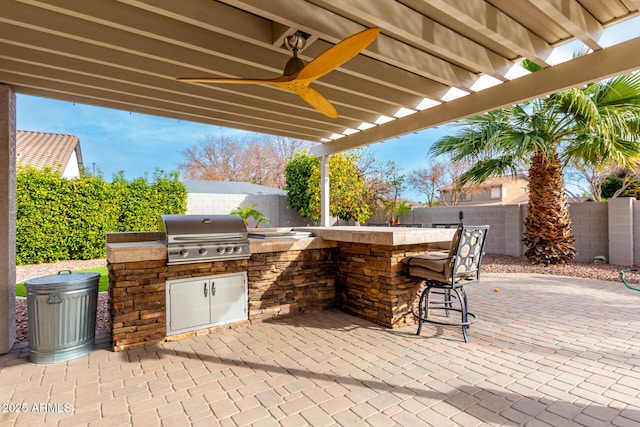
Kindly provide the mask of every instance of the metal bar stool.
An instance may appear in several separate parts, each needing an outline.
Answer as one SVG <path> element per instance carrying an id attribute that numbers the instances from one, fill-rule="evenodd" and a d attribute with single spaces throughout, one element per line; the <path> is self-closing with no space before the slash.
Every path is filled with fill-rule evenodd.
<path id="1" fill-rule="evenodd" d="M 418 320 L 417 336 L 421 334 L 423 322 L 452 326 L 461 326 L 464 339 L 468 343 L 467 328 L 478 319 L 473 313 L 468 312 L 468 304 L 464 285 L 479 283 L 480 277 L 480 269 L 487 233 L 490 226 L 461 226 L 456 232 L 449 251 L 448 256 L 439 257 L 435 254 L 426 254 L 414 256 L 407 259 L 407 275 L 425 280 L 425 287 L 420 296 L 418 307 L 412 312 Z M 430 318 L 431 310 L 445 310 L 448 319 L 449 310 L 461 313 L 460 321 L 446 319 L 442 320 Z M 446 295 L 452 292 L 456 293 L 439 303 L 430 301 L 430 294 L 434 289 L 444 291 Z M 456 302 L 459 308 L 452 306 Z"/>

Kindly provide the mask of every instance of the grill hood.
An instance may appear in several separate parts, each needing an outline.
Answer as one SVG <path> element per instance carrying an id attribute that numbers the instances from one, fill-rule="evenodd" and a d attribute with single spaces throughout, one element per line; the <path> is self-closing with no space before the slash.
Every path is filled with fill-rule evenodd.
<path id="1" fill-rule="evenodd" d="M 161 238 L 169 244 L 174 243 L 179 243 L 218 240 L 246 240 L 248 237 L 248 233 L 243 221 L 239 216 L 235 215 L 162 215 L 159 226 Z"/>

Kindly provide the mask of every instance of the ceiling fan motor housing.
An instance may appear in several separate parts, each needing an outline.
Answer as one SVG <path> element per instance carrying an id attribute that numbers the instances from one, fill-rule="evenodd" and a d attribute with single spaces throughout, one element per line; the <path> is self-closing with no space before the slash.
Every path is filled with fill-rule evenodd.
<path id="1" fill-rule="evenodd" d="M 297 74 L 305 65 L 303 61 L 297 57 L 297 52 L 306 46 L 306 41 L 309 35 L 301 31 L 296 31 L 295 33 L 286 37 L 284 41 L 285 46 L 293 53 L 293 57 L 289 59 L 285 66 L 283 75 L 288 76 Z"/>
<path id="2" fill-rule="evenodd" d="M 296 32 L 284 38 L 284 43 L 287 48 L 295 53 L 297 51 L 303 49 L 306 44 L 306 41 L 309 35 L 301 31 L 296 31 Z"/>
<path id="3" fill-rule="evenodd" d="M 285 66 L 283 74 L 286 76 L 296 75 L 305 65 L 303 61 L 295 55 L 295 51 L 294 51 L 294 56 L 288 60 Z"/>

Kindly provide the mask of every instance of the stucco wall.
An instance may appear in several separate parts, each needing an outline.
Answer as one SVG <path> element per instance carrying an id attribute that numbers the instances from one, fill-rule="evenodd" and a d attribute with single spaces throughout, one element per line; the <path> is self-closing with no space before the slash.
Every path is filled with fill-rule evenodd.
<path id="1" fill-rule="evenodd" d="M 289 206 L 286 196 L 278 195 L 262 195 L 228 194 L 194 193 L 188 193 L 187 198 L 187 214 L 228 214 L 238 207 L 244 206 L 254 203 L 256 209 L 266 215 L 270 220 L 272 227 L 289 227 L 298 226 L 317 225 L 317 222 L 300 216 L 296 211 Z M 255 223 L 250 219 L 248 227 L 254 227 Z M 260 227 L 267 227 L 267 224 L 261 224 Z"/>

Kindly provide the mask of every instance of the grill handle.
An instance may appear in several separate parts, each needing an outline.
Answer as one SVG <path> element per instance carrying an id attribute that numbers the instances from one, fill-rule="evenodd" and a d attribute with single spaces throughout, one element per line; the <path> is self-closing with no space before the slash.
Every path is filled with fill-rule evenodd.
<path id="1" fill-rule="evenodd" d="M 221 233 L 210 236 L 212 235 L 204 236 L 192 236 L 186 237 L 176 236 L 171 239 L 174 241 L 208 241 L 224 239 L 243 239 L 245 235 L 241 234 L 226 234 Z"/>

